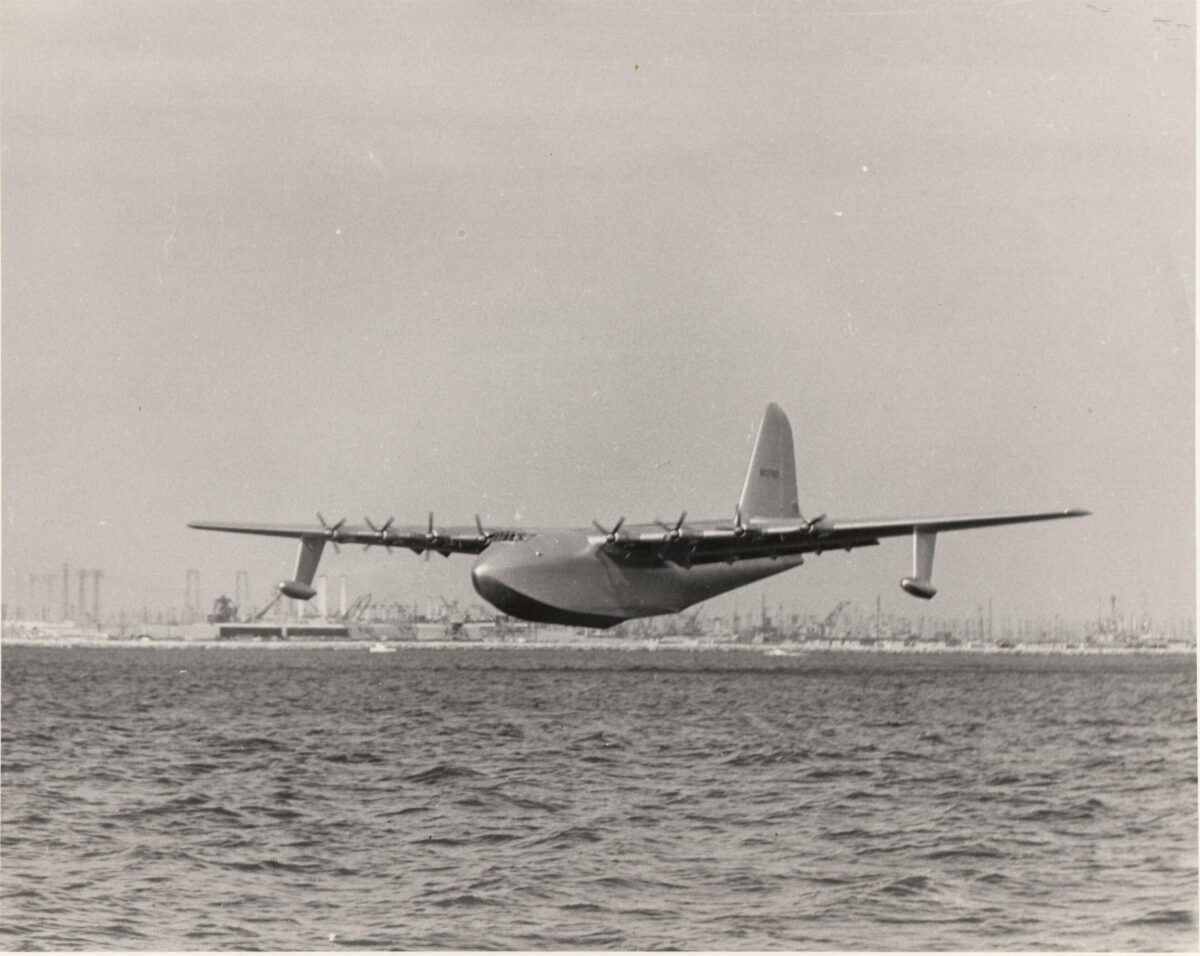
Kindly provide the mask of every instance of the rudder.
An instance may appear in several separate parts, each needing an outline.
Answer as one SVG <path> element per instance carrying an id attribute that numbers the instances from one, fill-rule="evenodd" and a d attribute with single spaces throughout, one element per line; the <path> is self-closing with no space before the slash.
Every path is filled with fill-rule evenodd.
<path id="1" fill-rule="evenodd" d="M 739 503 L 741 516 L 745 520 L 760 517 L 800 517 L 797 488 L 792 430 L 787 415 L 774 403 L 770 403 L 767 408 L 758 433 Z"/>

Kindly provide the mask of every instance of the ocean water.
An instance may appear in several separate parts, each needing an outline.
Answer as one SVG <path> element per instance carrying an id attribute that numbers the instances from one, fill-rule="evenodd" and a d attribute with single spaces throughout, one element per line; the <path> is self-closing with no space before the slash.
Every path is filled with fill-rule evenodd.
<path id="1" fill-rule="evenodd" d="M 3 648 L 2 775 L 0 782 L 0 946 L 6 949 L 673 948 L 704 949 L 1195 949 L 1197 945 L 1196 660 L 1187 657 L 840 654 L 770 657 L 756 651 L 409 648 L 387 656 L 349 649 Z"/>

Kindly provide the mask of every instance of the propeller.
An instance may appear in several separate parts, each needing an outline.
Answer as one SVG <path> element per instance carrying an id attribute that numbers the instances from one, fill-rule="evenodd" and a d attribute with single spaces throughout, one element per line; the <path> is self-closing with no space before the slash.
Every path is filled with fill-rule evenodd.
<path id="1" fill-rule="evenodd" d="M 327 537 L 333 545 L 335 552 L 340 554 L 340 549 L 337 541 L 341 540 L 339 532 L 345 521 L 344 517 L 336 522 L 332 526 L 328 524 L 320 512 L 318 511 L 317 516 L 320 523 L 325 532 Z"/>
<path id="2" fill-rule="evenodd" d="M 805 533 L 812 534 L 815 526 L 827 518 L 827 514 L 823 513 L 817 517 L 805 522 L 804 528 Z"/>
<path id="3" fill-rule="evenodd" d="M 685 535 L 684 523 L 688 512 L 683 511 L 673 527 L 656 518 L 654 523 L 664 530 L 663 547 L 659 554 L 659 560 L 665 560 L 671 544 L 678 542 Z M 685 560 L 686 566 L 690 568 L 692 554 L 697 546 L 693 545 L 688 551 Z"/>
<path id="4" fill-rule="evenodd" d="M 735 518 L 733 531 L 736 537 L 743 537 L 748 533 L 749 529 L 744 526 L 742 522 L 740 503 L 735 508 Z"/>
<path id="5" fill-rule="evenodd" d="M 364 521 L 376 535 L 379 539 L 379 543 L 383 544 L 388 553 L 391 554 L 391 542 L 388 533 L 390 527 L 394 521 L 394 516 L 388 519 L 381 527 L 376 527 L 372 521 L 368 518 L 364 516 Z M 373 542 L 367 542 L 363 548 L 364 551 L 368 550 L 373 544 Z"/>
<path id="6" fill-rule="evenodd" d="M 593 519 L 592 524 L 600 533 L 604 535 L 607 544 L 614 544 L 618 539 L 620 530 L 625 520 L 623 515 L 616 523 L 611 530 L 606 529 Z"/>
<path id="7" fill-rule="evenodd" d="M 427 531 L 424 537 L 428 545 L 423 559 L 427 562 L 429 558 L 430 551 L 437 550 L 445 557 L 449 557 L 449 552 L 437 548 L 437 545 L 445 540 L 434 528 L 434 515 L 431 510 L 428 514 L 428 520 Z"/>
<path id="8" fill-rule="evenodd" d="M 664 540 L 670 542 L 678 541 L 684 535 L 684 523 L 688 512 L 683 511 L 676 524 L 672 527 L 657 519 L 654 522 L 666 532 Z"/>
<path id="9" fill-rule="evenodd" d="M 492 535 L 484 530 L 480 517 L 477 513 L 475 516 L 475 522 L 479 533 L 477 538 L 483 543 L 489 543 L 492 539 Z"/>

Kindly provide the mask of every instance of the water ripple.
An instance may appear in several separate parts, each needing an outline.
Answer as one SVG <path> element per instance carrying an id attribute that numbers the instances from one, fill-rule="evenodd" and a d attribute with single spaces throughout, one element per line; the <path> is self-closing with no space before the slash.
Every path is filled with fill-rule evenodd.
<path id="1" fill-rule="evenodd" d="M 767 658 L 757 651 L 688 652 L 407 647 L 386 658 L 353 650 L 105 649 L 6 648 L 3 655 L 0 940 L 4 949 L 1141 949 L 1197 949 L 1195 661 L 1175 658 L 1021 658 L 839 654 Z"/>

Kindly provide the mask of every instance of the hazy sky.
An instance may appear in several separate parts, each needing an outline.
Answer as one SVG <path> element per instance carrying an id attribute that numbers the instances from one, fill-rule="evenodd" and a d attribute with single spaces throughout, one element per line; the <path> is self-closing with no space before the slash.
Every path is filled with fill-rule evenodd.
<path id="1" fill-rule="evenodd" d="M 1194 614 L 1194 329 L 1195 9 L 1192 3 L 1064 2 L 825 4 L 7 3 L 2 4 L 3 580 L 9 605 L 24 604 L 26 573 L 101 566 L 107 607 L 183 604 L 186 569 L 198 568 L 210 597 L 246 568 L 256 595 L 291 571 L 293 543 L 187 531 L 188 519 L 306 521 L 325 516 L 467 523 L 477 510 L 490 522 L 547 525 L 731 514 L 764 404 L 779 401 L 795 428 L 802 509 L 839 517 L 1090 507 L 1091 519 L 941 536 L 931 606 L 904 596 L 895 585 L 911 566 L 908 541 L 818 559 L 765 585 L 768 600 L 824 613 L 841 598 L 913 614 L 960 615 L 993 597 L 997 614 L 1095 615 L 1098 598 L 1166 617 Z M 469 561 L 345 549 L 322 566 L 381 599 L 470 598 Z M 737 599 L 748 610 L 765 588 L 755 585 Z"/>

